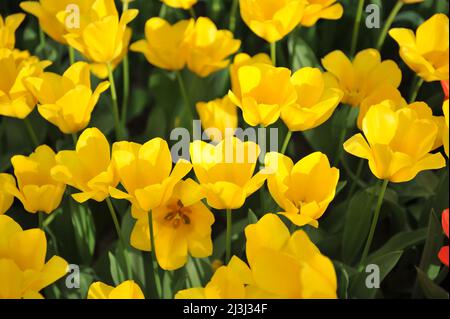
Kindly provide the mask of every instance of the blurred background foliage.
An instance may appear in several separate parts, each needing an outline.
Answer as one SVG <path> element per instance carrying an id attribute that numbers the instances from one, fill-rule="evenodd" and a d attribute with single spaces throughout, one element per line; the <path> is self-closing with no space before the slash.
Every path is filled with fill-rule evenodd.
<path id="1" fill-rule="evenodd" d="M 415 297 L 448 298 L 448 281 L 447 268 L 442 267 L 436 255 L 444 240 L 440 219 L 442 210 L 448 207 L 449 199 L 448 168 L 435 172 L 423 172 L 411 182 L 398 185 L 391 184 L 386 196 L 369 260 L 381 267 L 382 289 L 365 289 L 365 275 L 356 268 L 368 233 L 373 213 L 372 193 L 377 182 L 364 162 L 362 177 L 353 181 L 359 160 L 346 155 L 338 138 L 348 138 L 356 132 L 355 123 L 357 113 L 346 106 L 340 106 L 331 119 L 319 128 L 303 133 L 296 134 L 287 152 L 295 162 L 313 151 L 325 152 L 332 160 L 340 157 L 341 180 L 338 194 L 321 220 L 319 228 L 305 227 L 308 233 L 324 254 L 335 262 L 339 285 L 339 298 L 406 298 Z M 90 283 L 94 280 L 117 284 L 127 279 L 122 254 L 115 251 L 118 241 L 106 206 L 92 201 L 80 207 L 66 195 L 63 204 L 45 221 L 50 255 L 58 254 L 71 263 L 81 265 L 81 289 L 67 289 L 63 280 L 44 291 L 47 298 L 85 298 Z M 130 53 L 131 90 L 126 132 L 128 140 L 143 143 L 154 137 L 162 137 L 169 141 L 170 131 L 181 121 L 177 116 L 184 105 L 174 74 L 149 65 L 141 54 Z M 321 67 L 320 59 L 333 50 L 342 50 L 348 54 L 358 0 L 342 0 L 345 15 L 338 21 L 321 21 L 311 28 L 299 28 L 278 44 L 279 65 L 294 70 L 306 66 Z M 186 269 L 163 273 L 165 297 L 171 298 L 176 291 L 187 286 L 200 286 L 208 282 L 212 272 L 211 261 L 223 258 L 225 246 L 225 214 L 217 211 L 214 232 L 214 254 L 209 258 L 189 261 Z M 69 59 L 66 48 L 47 37 L 45 43 L 40 42 L 38 20 L 28 15 L 17 34 L 16 47 L 53 62 L 47 70 L 61 74 L 68 67 Z M 243 208 L 234 212 L 233 251 L 240 257 L 245 257 L 245 238 L 243 229 L 266 213 L 280 211 L 264 187 L 248 200 Z M 11 172 L 10 157 L 17 154 L 28 154 L 35 149 L 21 120 L 2 117 L 0 121 L 0 172 Z M 226 69 L 203 79 L 185 69 L 183 75 L 191 103 L 211 100 L 225 95 L 229 88 L 229 73 Z M 136 0 L 129 5 L 140 10 L 139 17 L 130 25 L 133 29 L 133 40 L 144 38 L 144 25 L 148 18 L 161 15 L 172 22 L 190 17 L 188 12 L 161 6 L 159 0 Z M 426 19 L 438 12 L 448 13 L 448 0 L 427 0 L 420 4 L 405 6 L 392 25 L 415 29 Z M 72 139 L 41 118 L 35 109 L 30 118 L 38 134 L 39 142 L 50 146 L 56 151 L 73 148 Z M 222 30 L 229 26 L 231 0 L 200 0 L 194 8 L 197 16 L 209 16 Z M 149 256 L 129 246 L 127 252 L 132 260 L 133 279 L 143 288 L 152 289 L 150 260 Z M 253 34 L 238 17 L 235 37 L 242 40 L 241 51 L 251 54 L 270 51 L 268 44 Z M 110 111 L 110 100 L 106 92 L 94 111 L 90 127 L 97 127 L 113 139 L 113 117 Z M 382 59 L 393 59 L 399 64 L 403 72 L 401 91 L 407 97 L 412 86 L 413 74 L 399 58 L 397 44 L 388 37 L 382 51 Z M 418 99 L 428 103 L 436 115 L 440 115 L 444 96 L 438 81 L 422 86 Z M 37 217 L 24 211 L 17 200 L 10 213 L 25 229 L 37 226 Z M 134 222 L 125 201 L 113 201 L 122 219 L 122 230 L 128 239 Z M 362 25 L 357 50 L 375 46 L 380 29 L 369 29 Z M 3 16 L 20 11 L 19 0 L 1 0 L 0 12 Z M 381 8 L 382 20 L 389 14 L 396 1 L 368 0 L 366 4 L 373 3 Z M 118 67 L 114 73 L 121 100 L 122 68 Z M 284 125 L 278 122 L 280 144 L 286 133 Z M 240 127 L 245 128 L 246 124 L 241 120 Z"/>

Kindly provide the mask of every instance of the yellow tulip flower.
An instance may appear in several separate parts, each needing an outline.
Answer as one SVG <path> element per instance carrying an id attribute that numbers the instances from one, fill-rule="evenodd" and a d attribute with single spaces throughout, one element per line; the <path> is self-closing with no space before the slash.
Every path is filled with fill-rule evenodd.
<path id="1" fill-rule="evenodd" d="M 240 53 L 236 55 L 232 64 L 230 67 L 230 71 L 231 85 L 233 93 L 240 99 L 241 95 L 240 87 L 241 87 L 239 80 L 238 72 L 241 67 L 256 64 L 263 64 L 272 65 L 271 59 L 268 55 L 264 53 L 258 54 L 252 57 L 245 53 Z"/>
<path id="2" fill-rule="evenodd" d="M 40 76 L 45 68 L 52 63 L 48 61 L 41 61 L 36 57 L 32 56 L 26 51 L 21 51 L 5 49 L 0 49 L 0 68 L 2 71 L 2 75 L 0 79 L 0 115 L 22 119 L 26 118 L 33 110 L 36 105 L 37 101 L 30 91 L 26 87 L 24 83 L 27 78 L 32 77 Z"/>
<path id="3" fill-rule="evenodd" d="M 291 81 L 294 86 L 297 93 L 297 103 L 285 106 L 281 110 L 281 117 L 284 122 L 290 131 L 305 131 L 319 126 L 329 119 L 339 104 L 343 97 L 344 93 L 340 90 L 335 88 L 327 87 L 324 77 L 320 69 L 307 67 L 299 70 L 292 76 Z"/>
<path id="4" fill-rule="evenodd" d="M 71 195 L 77 202 L 82 203 L 90 199 L 100 202 L 104 201 L 109 195 L 109 187 L 116 187 L 118 183 L 118 179 L 111 163 L 110 148 L 108 141 L 101 131 L 96 128 L 88 128 L 79 136 L 75 151 L 60 151 L 56 156 L 57 165 L 51 170 L 51 174 L 54 179 L 82 191 L 79 193 Z"/>
<path id="5" fill-rule="evenodd" d="M 210 139 L 215 142 L 219 142 L 226 137 L 233 136 L 238 125 L 238 119 L 237 108 L 231 101 L 227 95 L 223 99 L 216 99 L 207 103 L 203 102 L 198 102 L 196 105 L 197 112 L 199 115 L 203 129 Z"/>
<path id="6" fill-rule="evenodd" d="M 229 91 L 229 96 L 232 102 L 238 106 L 242 111 L 245 122 L 252 126 L 262 125 L 266 127 L 278 121 L 282 108 L 295 104 L 297 100 L 296 90 L 290 80 L 291 74 L 291 70 L 284 68 L 276 67 L 266 64 L 253 64 L 255 65 L 244 66 L 238 69 L 238 79 L 241 97 L 237 96 L 233 91 Z"/>
<path id="7" fill-rule="evenodd" d="M 270 193 L 279 206 L 285 211 L 281 214 L 287 216 L 295 225 L 302 226 L 308 224 L 318 228 L 318 220 L 324 213 L 331 202 L 335 197 L 336 189 L 339 179 L 339 169 L 331 167 L 327 155 L 317 152 L 309 155 L 298 161 L 295 165 L 289 157 L 275 152 L 270 152 L 265 156 L 266 169 L 268 176 L 267 180 Z"/>
<path id="8" fill-rule="evenodd" d="M 233 33 L 227 30 L 218 30 L 214 23 L 209 18 L 201 17 L 195 22 L 194 29 L 189 38 L 189 43 L 190 47 L 187 62 L 188 68 L 199 76 L 201 77 L 205 77 L 228 66 L 230 62 L 227 58 L 239 50 L 242 41 L 233 38 Z"/>
<path id="9" fill-rule="evenodd" d="M 443 111 L 445 119 L 445 127 L 443 131 L 443 138 L 442 138 L 445 151 L 445 153 L 449 158 L 449 101 L 448 99 L 444 102 L 443 107 Z"/>
<path id="10" fill-rule="evenodd" d="M 391 86 L 397 89 L 401 83 L 402 75 L 401 71 L 395 62 L 391 60 L 381 61 L 381 57 L 379 51 L 372 49 L 367 49 L 358 53 L 353 61 L 349 60 L 342 51 L 333 51 L 322 59 L 322 64 L 327 71 L 326 76 L 331 85 L 339 88 L 345 93 L 342 102 L 354 106 L 359 106 L 362 101 L 381 86 Z"/>
<path id="11" fill-rule="evenodd" d="M 26 15 L 23 14 L 12 14 L 4 19 L 0 14 L 0 49 L 4 48 L 13 50 L 15 46 L 15 32 L 23 21 Z"/>
<path id="12" fill-rule="evenodd" d="M 66 274 L 68 265 L 66 261 L 58 256 L 54 256 L 45 263 L 47 252 L 47 243 L 44 231 L 37 229 L 22 230 L 19 224 L 9 217 L 5 215 L 0 215 L 0 299 L 39 299 L 44 298 L 39 292 L 44 288 L 50 285 L 62 277 Z"/>
<path id="13" fill-rule="evenodd" d="M 306 4 L 306 1 L 302 0 L 240 0 L 240 10 L 242 19 L 246 24 L 255 34 L 269 42 L 272 43 L 279 41 L 292 31 L 300 22 L 302 20 Z"/>
<path id="14" fill-rule="evenodd" d="M 365 137 L 361 134 L 356 134 L 344 143 L 344 149 L 351 154 L 368 160 L 371 171 L 377 178 L 397 183 L 410 181 L 421 171 L 445 167 L 445 159 L 440 153 L 430 154 L 435 144 L 439 129 L 434 121 L 421 118 L 416 110 L 410 107 L 401 108 L 396 111 L 392 101 L 388 100 L 371 107 L 364 118 L 362 126 Z"/>
<path id="15" fill-rule="evenodd" d="M 131 45 L 130 50 L 143 53 L 148 61 L 150 63 L 160 68 L 173 71 L 182 70 L 185 66 L 187 61 L 189 46 L 187 39 L 193 30 L 194 24 L 194 19 L 180 21 L 171 26 L 166 20 L 159 18 L 150 18 L 145 25 L 145 33 L 146 39 L 137 41 Z"/>
<path id="16" fill-rule="evenodd" d="M 263 184 L 266 178 L 264 174 L 260 172 L 253 176 L 260 151 L 259 146 L 253 142 L 243 142 L 235 137 L 227 137 L 216 146 L 198 140 L 191 143 L 190 152 L 191 159 L 195 173 L 205 192 L 208 205 L 216 209 L 237 209 L 243 206 L 246 198 L 259 189 Z"/>
<path id="17" fill-rule="evenodd" d="M 101 1 L 91 0 L 66 0 L 50 1 L 41 0 L 37 1 L 25 1 L 20 3 L 20 8 L 38 18 L 40 26 L 46 34 L 56 41 L 62 44 L 68 44 L 64 36 L 72 32 L 80 32 L 81 28 L 85 25 L 87 18 L 88 20 L 89 13 L 95 2 L 98 2 L 97 7 L 98 7 Z M 65 23 L 65 19 L 61 21 L 58 19 L 58 15 L 63 15 L 72 14 L 79 14 L 80 28 L 75 27 L 66 27 Z M 76 7 L 79 10 L 76 12 L 71 10 Z"/>
<path id="18" fill-rule="evenodd" d="M 8 211 L 10 207 L 11 207 L 13 203 L 14 197 L 6 191 L 7 186 L 8 187 L 14 187 L 16 182 L 13 176 L 9 174 L 4 173 L 0 173 L 0 215 L 1 215 Z"/>
<path id="19" fill-rule="evenodd" d="M 97 103 L 101 93 L 108 89 L 110 82 L 101 82 L 93 93 L 91 89 L 90 72 L 90 68 L 88 64 L 84 62 L 77 62 L 69 67 L 62 76 L 57 74 L 48 72 L 44 73 L 39 77 L 34 77 L 26 79 L 27 86 L 34 95 L 39 100 L 38 110 L 42 117 L 59 128 L 63 133 L 67 134 L 76 133 L 86 128 L 90 121 L 92 113 Z"/>
<path id="20" fill-rule="evenodd" d="M 436 14 L 419 26 L 415 35 L 412 30 L 403 28 L 394 28 L 389 31 L 390 36 L 399 44 L 401 57 L 406 64 L 423 79 L 428 82 L 449 79 L 449 18 L 444 14 Z"/>
<path id="21" fill-rule="evenodd" d="M 335 0 L 307 0 L 308 3 L 304 11 L 304 14 L 300 24 L 303 26 L 310 27 L 316 24 L 319 19 L 336 20 L 340 19 L 343 15 L 344 10 L 342 5 Z"/>
<path id="22" fill-rule="evenodd" d="M 176 8 L 181 8 L 187 10 L 191 8 L 196 4 L 198 0 L 161 0 L 163 3 L 171 7 Z"/>
<path id="23" fill-rule="evenodd" d="M 175 186 L 183 177 L 189 173 L 192 167 L 190 163 L 184 160 L 180 160 L 172 170 L 172 157 L 167 142 L 159 138 L 155 138 L 143 145 L 131 142 L 118 142 L 113 145 L 112 158 L 115 169 L 121 183 L 125 191 L 110 187 L 110 194 L 113 198 L 120 199 L 127 199 L 132 205 L 132 216 L 137 219 L 147 216 L 148 212 L 159 206 L 164 205 L 171 197 Z"/>
<path id="24" fill-rule="evenodd" d="M 7 186 L 6 190 L 21 201 L 26 211 L 30 213 L 43 212 L 49 214 L 59 207 L 65 190 L 66 185 L 54 180 L 51 175 L 51 169 L 57 164 L 55 158 L 56 155 L 51 148 L 46 145 L 41 145 L 28 157 L 20 155 L 12 157 L 11 161 L 14 169 L 14 174 L 17 180 L 18 187 L 14 186 Z"/>
<path id="25" fill-rule="evenodd" d="M 93 282 L 89 288 L 87 299 L 146 299 L 140 287 L 132 280 L 129 280 L 122 283 L 116 287 L 110 286 L 101 282 Z"/>
<path id="26" fill-rule="evenodd" d="M 178 182 L 173 191 L 173 194 L 167 203 L 154 209 L 153 212 L 153 220 L 155 247 L 157 261 L 161 268 L 167 270 L 174 270 L 183 267 L 186 263 L 189 255 L 196 258 L 204 258 L 210 256 L 212 252 L 211 226 L 214 222 L 214 215 L 201 201 L 204 197 L 203 191 L 200 185 L 199 185 L 191 179 Z M 149 225 L 148 216 L 146 215 L 138 220 L 131 234 L 131 245 L 140 250 L 147 251 L 151 251 Z"/>

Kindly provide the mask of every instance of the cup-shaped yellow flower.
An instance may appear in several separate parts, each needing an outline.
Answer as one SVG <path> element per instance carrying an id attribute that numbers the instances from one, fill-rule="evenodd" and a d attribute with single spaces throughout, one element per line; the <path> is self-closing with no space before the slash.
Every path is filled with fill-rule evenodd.
<path id="1" fill-rule="evenodd" d="M 238 72 L 241 67 L 256 64 L 263 64 L 272 65 L 271 58 L 267 54 L 263 53 L 258 54 L 252 57 L 245 53 L 238 53 L 235 57 L 230 67 L 230 71 L 231 85 L 233 93 L 240 99 L 241 97 L 241 86 L 239 80 Z"/>
<path id="2" fill-rule="evenodd" d="M 419 26 L 415 35 L 412 30 L 404 28 L 394 28 L 389 31 L 390 36 L 399 44 L 401 57 L 406 64 L 423 79 L 428 82 L 449 79 L 449 18 L 444 14 L 436 14 Z"/>
<path id="3" fill-rule="evenodd" d="M 441 153 L 429 154 L 435 144 L 439 129 L 434 121 L 420 117 L 417 111 L 410 107 L 400 109 L 396 111 L 391 100 L 371 107 L 364 118 L 362 126 L 364 134 L 356 134 L 344 143 L 344 149 L 351 154 L 368 160 L 371 171 L 377 178 L 397 183 L 410 181 L 421 171 L 445 167 L 445 160 Z"/>
<path id="4" fill-rule="evenodd" d="M 0 215 L 1 215 L 8 211 L 11 206 L 12 206 L 14 198 L 10 193 L 6 191 L 7 186 L 8 187 L 14 187 L 16 182 L 13 176 L 9 174 L 4 173 L 0 173 Z"/>
<path id="5" fill-rule="evenodd" d="M 11 160 L 18 186 L 6 186 L 6 190 L 21 201 L 26 211 L 30 213 L 43 212 L 49 214 L 55 210 L 60 204 L 65 190 L 66 185 L 53 179 L 51 175 L 51 169 L 57 164 L 55 158 L 56 155 L 52 149 L 45 144 L 36 148 L 35 152 L 29 156 L 15 155 Z"/>
<path id="6" fill-rule="evenodd" d="M 18 28 L 26 16 L 23 14 L 14 14 L 3 18 L 0 14 L 0 48 L 14 49 L 15 45 L 15 32 Z"/>
<path id="7" fill-rule="evenodd" d="M 154 138 L 143 145 L 131 142 L 118 142 L 113 145 L 112 154 L 112 161 L 119 178 L 119 180 L 125 191 L 118 188 L 110 187 L 110 194 L 113 198 L 120 199 L 127 199 L 132 205 L 132 216 L 137 219 L 147 216 L 148 212 L 159 206 L 163 205 L 171 198 L 175 185 L 185 176 L 190 172 L 192 165 L 188 162 L 184 160 L 180 160 L 172 169 L 172 157 L 167 142 L 159 138 Z"/>
<path id="8" fill-rule="evenodd" d="M 243 206 L 246 198 L 259 189 L 263 184 L 267 176 L 260 172 L 253 176 L 260 152 L 260 146 L 253 142 L 243 142 L 235 137 L 227 137 L 215 146 L 198 140 L 191 143 L 190 154 L 194 170 L 198 180 L 204 189 L 209 206 L 218 209 L 237 209 Z"/>
<path id="9" fill-rule="evenodd" d="M 342 4 L 338 3 L 337 4 L 337 0 L 307 0 L 308 3 L 304 11 L 304 14 L 300 24 L 303 26 L 310 27 L 316 24 L 319 19 L 336 20 L 340 19 L 344 12 Z"/>
<path id="10" fill-rule="evenodd" d="M 66 0 L 50 1 L 41 0 L 37 1 L 24 1 L 20 3 L 20 8 L 38 18 L 40 26 L 46 34 L 56 41 L 62 44 L 68 44 L 64 36 L 69 33 L 74 32 L 80 32 L 81 28 L 84 26 L 89 15 L 89 12 L 97 0 Z M 67 21 L 67 25 L 65 19 L 61 21 L 58 18 L 58 14 L 65 14 L 70 15 Z"/>
<path id="11" fill-rule="evenodd" d="M 191 179 L 178 182 L 174 189 L 171 198 L 163 205 L 158 207 L 153 210 L 153 220 L 155 247 L 157 261 L 161 268 L 167 270 L 174 270 L 183 267 L 186 263 L 189 255 L 196 258 L 204 258 L 210 256 L 212 252 L 211 226 L 214 222 L 214 215 L 201 201 L 204 197 L 203 191 L 200 185 L 195 182 Z M 140 250 L 147 251 L 151 251 L 148 214 L 137 221 L 131 235 L 131 245 Z"/>
<path id="12" fill-rule="evenodd" d="M 26 80 L 27 86 L 34 95 L 39 100 L 38 110 L 42 117 L 59 128 L 63 133 L 67 134 L 76 133 L 84 129 L 89 123 L 91 118 L 91 114 L 97 104 L 100 94 L 109 88 L 109 82 L 101 82 L 93 93 L 91 89 L 90 72 L 90 68 L 88 64 L 84 62 L 77 62 L 68 68 L 62 76 L 54 73 L 48 72 L 43 73 L 40 77 L 33 77 Z"/>
<path id="13" fill-rule="evenodd" d="M 198 102 L 196 105 L 197 112 L 199 115 L 203 129 L 209 138 L 214 142 L 219 142 L 226 137 L 234 135 L 238 125 L 238 119 L 237 108 L 231 101 L 227 95 L 225 97 L 208 102 Z"/>
<path id="14" fill-rule="evenodd" d="M 109 195 L 109 187 L 116 187 L 118 183 L 118 179 L 116 176 L 115 171 L 111 162 L 110 147 L 108 141 L 101 131 L 96 128 L 88 128 L 79 136 L 75 151 L 60 151 L 56 156 L 57 165 L 51 169 L 51 176 L 56 180 L 73 187 L 81 192 L 71 196 L 78 202 L 82 203 L 90 199 L 100 202 L 104 201 Z"/>
<path id="15" fill-rule="evenodd" d="M 181 8 L 187 10 L 191 8 L 196 4 L 198 0 L 161 0 L 163 3 L 171 7 L 176 8 Z"/>
<path id="16" fill-rule="evenodd" d="M 274 67 L 267 64 L 255 64 L 239 68 L 238 73 L 238 81 L 240 88 L 240 97 L 233 92 L 235 91 L 229 91 L 229 96 L 232 102 L 234 103 L 242 110 L 244 119 L 249 125 L 254 126 L 262 125 L 266 127 L 274 123 L 279 119 L 281 111 L 284 107 L 295 104 L 297 100 L 296 90 L 290 80 L 291 75 L 291 71 L 286 68 Z"/>
<path id="17" fill-rule="evenodd" d="M 93 282 L 89 288 L 87 299 L 146 299 L 140 287 L 132 280 L 128 280 L 115 287 L 105 284 L 101 282 Z"/>
<path id="18" fill-rule="evenodd" d="M 190 47 L 187 62 L 188 68 L 199 76 L 201 77 L 205 77 L 228 66 L 230 62 L 227 58 L 239 50 L 242 41 L 233 38 L 233 33 L 227 30 L 218 30 L 215 24 L 208 18 L 204 17 L 199 17 L 195 23 L 193 31 L 190 35 L 189 40 Z"/>
<path id="19" fill-rule="evenodd" d="M 306 1 L 300 0 L 240 0 L 240 11 L 242 19 L 253 32 L 260 37 L 271 43 L 277 42 L 283 38 L 288 34 L 299 24 L 303 17 Z"/>
<path id="20" fill-rule="evenodd" d="M 295 224 L 301 226 L 308 224 L 317 227 L 319 218 L 323 215 L 328 206 L 335 197 L 336 189 L 339 179 L 339 169 L 330 166 L 329 160 L 325 154 L 318 152 L 309 155 L 298 161 L 295 165 L 290 158 L 279 153 L 271 152 L 265 156 L 268 186 L 270 193 L 278 205 L 284 210 L 283 214 Z"/>
<path id="21" fill-rule="evenodd" d="M 443 112 L 445 120 L 445 126 L 443 132 L 443 138 L 442 138 L 445 151 L 445 155 L 446 153 L 448 159 L 449 155 L 449 101 L 448 99 L 444 102 L 443 107 Z"/>
<path id="22" fill-rule="evenodd" d="M 292 76 L 291 81 L 294 86 L 297 93 L 297 103 L 285 106 L 281 110 L 281 117 L 284 122 L 290 131 L 305 131 L 319 126 L 329 119 L 339 104 L 343 97 L 344 93 L 339 89 L 328 87 L 320 69 L 307 67 L 299 70 Z"/>
<path id="23" fill-rule="evenodd" d="M 171 25 L 165 20 L 161 18 L 150 18 L 145 25 L 145 35 L 146 39 L 140 40 L 131 45 L 130 50 L 143 53 L 148 62 L 160 68 L 173 71 L 181 70 L 185 67 L 187 60 L 189 48 L 188 38 L 193 29 L 194 23 L 193 19 L 187 20 L 183 20 Z"/>
<path id="24" fill-rule="evenodd" d="M 328 72 L 326 76 L 329 82 L 343 91 L 345 96 L 341 102 L 357 107 L 364 99 L 381 86 L 391 86 L 397 89 L 401 83 L 402 75 L 401 70 L 394 61 L 390 60 L 381 61 L 381 57 L 379 51 L 372 49 L 367 49 L 358 53 L 352 62 L 342 51 L 333 51 L 322 59 L 322 63 L 324 67 Z"/>
<path id="25" fill-rule="evenodd" d="M 5 215 L 0 215 L 0 299 L 18 299 L 22 298 L 35 299 L 44 298 L 39 292 L 44 288 L 52 284 L 66 274 L 68 265 L 66 261 L 58 256 L 54 256 L 46 262 L 47 248 L 47 244 L 45 233 L 39 229 L 22 230 L 19 224 L 9 217 Z"/>
<path id="26" fill-rule="evenodd" d="M 0 115 L 22 119 L 26 118 L 33 110 L 36 105 L 37 101 L 33 94 L 28 90 L 24 84 L 26 78 L 40 76 L 45 68 L 52 63 L 48 61 L 41 61 L 36 57 L 32 56 L 26 51 L 21 52 L 16 50 L 12 51 L 8 49 L 0 49 L 0 70 L 2 70 L 2 75 L 0 79 Z"/>

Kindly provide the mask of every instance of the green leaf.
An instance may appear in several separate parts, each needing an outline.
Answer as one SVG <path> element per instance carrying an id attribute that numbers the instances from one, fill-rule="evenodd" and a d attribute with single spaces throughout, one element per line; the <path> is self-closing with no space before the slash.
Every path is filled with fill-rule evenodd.
<path id="1" fill-rule="evenodd" d="M 110 269 L 111 275 L 115 285 L 119 285 L 121 283 L 126 280 L 125 274 L 124 270 L 119 262 L 112 252 L 109 252 L 108 254 L 110 265 Z"/>
<path id="2" fill-rule="evenodd" d="M 248 223 L 250 224 L 254 224 L 258 222 L 258 218 L 255 213 L 254 213 L 252 209 L 249 209 L 248 212 Z"/>
<path id="3" fill-rule="evenodd" d="M 446 291 L 441 287 L 435 283 L 420 269 L 416 267 L 417 272 L 417 276 L 418 282 L 426 298 L 431 299 L 444 299 L 448 300 L 449 299 L 449 295 L 447 291 Z"/>
<path id="4" fill-rule="evenodd" d="M 320 64 L 314 52 L 310 46 L 299 36 L 295 35 L 289 37 L 288 43 L 290 55 L 292 58 L 292 69 L 297 70 L 304 67 L 319 67 Z"/>
<path id="5" fill-rule="evenodd" d="M 95 225 L 92 217 L 92 213 L 86 205 L 76 204 L 70 199 L 71 218 L 75 236 L 75 240 L 78 251 L 83 263 L 86 265 L 90 265 L 91 264 L 95 246 L 96 239 L 95 238 L 96 231 L 95 230 Z"/>

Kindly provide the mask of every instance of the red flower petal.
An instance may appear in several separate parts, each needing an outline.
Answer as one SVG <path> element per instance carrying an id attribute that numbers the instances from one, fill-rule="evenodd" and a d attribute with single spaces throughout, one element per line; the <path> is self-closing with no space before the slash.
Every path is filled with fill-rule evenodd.
<path id="1" fill-rule="evenodd" d="M 446 101 L 448 98 L 449 100 L 449 80 L 444 80 L 446 81 L 441 81 L 441 83 L 445 96 Z"/>
<path id="2" fill-rule="evenodd" d="M 438 256 L 441 262 L 444 264 L 448 267 L 449 267 L 449 246 L 443 246 L 439 252 Z"/>
<path id="3" fill-rule="evenodd" d="M 449 236 L 449 209 L 447 209 L 443 211 L 442 216 L 442 226 L 445 233 L 448 238 Z"/>

